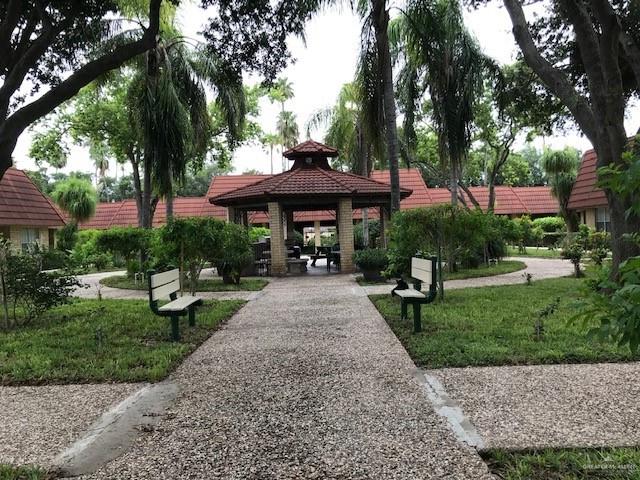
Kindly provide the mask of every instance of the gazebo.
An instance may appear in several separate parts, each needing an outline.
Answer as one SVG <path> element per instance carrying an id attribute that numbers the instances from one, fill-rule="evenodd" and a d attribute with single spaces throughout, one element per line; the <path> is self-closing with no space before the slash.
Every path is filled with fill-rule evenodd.
<path id="1" fill-rule="evenodd" d="M 293 212 L 320 210 L 336 210 L 336 224 L 341 255 L 341 270 L 346 273 L 354 272 L 352 257 L 354 251 L 353 210 L 374 207 L 379 209 L 382 233 L 388 224 L 391 195 L 390 185 L 363 176 L 338 171 L 331 168 L 328 159 L 339 155 L 336 149 L 312 140 L 308 140 L 284 152 L 284 156 L 293 163 L 289 170 L 209 199 L 211 203 L 227 207 L 229 221 L 248 225 L 248 212 L 262 211 L 268 212 L 271 235 L 271 272 L 274 276 L 287 274 L 287 256 L 285 240 L 293 237 L 294 227 Z M 401 199 L 411 195 L 411 190 L 400 189 Z M 383 232 L 382 242 L 387 243 Z"/>

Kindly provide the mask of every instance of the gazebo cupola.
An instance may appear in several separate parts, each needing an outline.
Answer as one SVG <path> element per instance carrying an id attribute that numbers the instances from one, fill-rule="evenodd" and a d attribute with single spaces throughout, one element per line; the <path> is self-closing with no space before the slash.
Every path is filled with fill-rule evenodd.
<path id="1" fill-rule="evenodd" d="M 284 152 L 283 156 L 294 163 L 290 169 L 305 168 L 311 168 L 315 167 L 326 170 L 331 170 L 328 159 L 339 156 L 336 149 L 312 140 L 308 140 Z"/>
<path id="2" fill-rule="evenodd" d="M 283 155 L 293 163 L 289 170 L 209 199 L 210 203 L 227 207 L 230 221 L 247 223 L 247 211 L 265 211 L 269 213 L 271 236 L 271 272 L 277 275 L 287 273 L 287 251 L 285 247 L 285 237 L 293 238 L 294 211 L 331 210 L 336 211 L 336 225 L 340 244 L 341 270 L 347 273 L 353 271 L 352 255 L 354 250 L 353 227 L 353 208 L 377 207 L 381 213 L 382 231 L 387 220 L 391 194 L 389 185 L 363 176 L 332 170 L 327 159 L 339 156 L 336 149 L 312 140 L 308 140 L 284 152 Z M 401 189 L 401 199 L 411 195 L 411 190 Z"/>

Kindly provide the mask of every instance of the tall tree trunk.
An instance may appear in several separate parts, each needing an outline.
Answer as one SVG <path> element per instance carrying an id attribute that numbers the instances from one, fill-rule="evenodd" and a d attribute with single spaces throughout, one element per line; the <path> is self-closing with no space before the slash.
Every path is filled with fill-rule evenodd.
<path id="1" fill-rule="evenodd" d="M 492 213 L 494 212 L 495 204 L 495 180 L 492 178 L 489 179 L 488 190 L 489 195 L 488 198 L 487 213 Z"/>
<path id="2" fill-rule="evenodd" d="M 372 0 L 372 10 L 378 55 L 379 66 L 382 77 L 383 86 L 383 106 L 387 153 L 390 173 L 391 193 L 391 201 L 390 210 L 392 214 L 400 209 L 399 161 L 398 154 L 398 143 L 396 119 L 396 106 L 394 93 L 393 76 L 388 34 L 389 15 L 386 6 L 386 0 Z"/>
<path id="3" fill-rule="evenodd" d="M 450 163 L 450 181 L 451 201 L 451 205 L 454 207 L 458 205 L 458 198 L 459 194 L 458 187 L 458 177 L 456 169 L 453 160 Z"/>
<path id="4" fill-rule="evenodd" d="M 141 227 L 143 226 L 142 217 L 143 204 L 142 193 L 142 188 L 139 169 L 139 162 L 134 153 L 130 153 L 129 158 L 130 162 L 132 166 L 132 172 L 134 192 L 134 197 L 136 204 L 138 220 L 138 226 Z M 117 171 L 117 165 L 116 167 L 116 173 Z"/>
<path id="5" fill-rule="evenodd" d="M 152 228 L 152 207 L 151 205 L 152 201 L 151 163 L 150 155 L 145 153 L 144 160 L 143 183 L 143 187 L 141 199 L 141 227 L 146 228 Z"/>
<path id="6" fill-rule="evenodd" d="M 166 218 L 167 223 L 171 220 L 173 219 L 174 213 L 174 197 L 172 191 L 165 196 Z"/>

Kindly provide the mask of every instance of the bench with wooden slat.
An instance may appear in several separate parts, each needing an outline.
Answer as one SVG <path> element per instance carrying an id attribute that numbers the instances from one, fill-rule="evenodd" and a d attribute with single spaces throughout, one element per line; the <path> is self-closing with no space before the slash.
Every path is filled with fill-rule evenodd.
<path id="1" fill-rule="evenodd" d="M 178 297 L 176 293 L 180 290 L 179 269 L 174 269 L 160 273 L 156 273 L 152 270 L 148 272 L 149 300 L 151 309 L 157 316 L 171 317 L 172 335 L 172 339 L 177 342 L 180 338 L 179 327 L 179 317 L 189 314 L 189 326 L 195 326 L 195 308 L 203 303 L 201 297 L 189 296 L 184 296 Z M 171 299 L 168 303 L 158 306 L 158 301 L 167 298 Z"/>
<path id="2" fill-rule="evenodd" d="M 408 319 L 407 308 L 409 304 L 413 305 L 414 327 L 414 332 L 417 333 L 421 331 L 421 305 L 431 303 L 436 298 L 437 290 L 437 267 L 436 256 L 424 258 L 413 257 L 411 260 L 411 276 L 413 280 L 413 286 L 409 286 L 405 281 L 398 281 L 398 285 L 392 291 L 392 295 L 399 297 L 401 301 L 401 316 L 402 320 Z M 428 286 L 428 291 L 423 293 L 423 286 Z"/>

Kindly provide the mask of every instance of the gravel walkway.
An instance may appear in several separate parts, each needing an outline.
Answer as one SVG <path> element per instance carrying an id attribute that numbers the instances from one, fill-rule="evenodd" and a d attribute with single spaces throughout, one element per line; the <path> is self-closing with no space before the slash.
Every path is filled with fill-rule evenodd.
<path id="1" fill-rule="evenodd" d="M 525 281 L 522 276 L 524 272 L 531 273 L 534 281 L 543 279 L 560 277 L 572 275 L 574 271 L 572 265 L 568 260 L 558 259 L 550 259 L 527 257 L 511 257 L 507 260 L 516 260 L 524 262 L 527 266 L 526 269 L 505 274 L 492 276 L 466 279 L 445 281 L 445 290 L 450 289 L 517 284 L 524 283 Z M 368 295 L 390 293 L 395 283 L 382 285 L 373 285 L 363 287 Z"/>
<path id="2" fill-rule="evenodd" d="M 153 479 L 161 478 L 344 479 L 421 479 L 434 478 L 490 480 L 485 464 L 471 447 L 457 441 L 443 418 L 436 415 L 421 386 L 414 378 L 415 366 L 368 298 L 350 275 L 321 276 L 272 280 L 257 300 L 250 302 L 182 364 L 172 378 L 181 390 L 170 412 L 152 432 L 144 433 L 127 453 L 106 465 L 89 478 L 120 478 Z"/>
<path id="3" fill-rule="evenodd" d="M 107 287 L 100 284 L 101 279 L 113 276 L 121 275 L 125 275 L 126 271 L 111 271 L 77 276 L 82 283 L 82 287 L 76 289 L 74 296 L 81 298 L 87 298 L 92 299 L 97 297 L 100 291 L 102 298 L 115 299 L 148 299 L 148 293 L 145 291 L 126 289 L 122 289 Z M 258 297 L 262 293 L 259 291 L 231 291 L 227 292 L 199 292 L 198 296 L 207 299 L 229 300 L 227 299 L 252 300 Z M 214 278 L 211 269 L 204 269 L 200 278 Z"/>
<path id="4" fill-rule="evenodd" d="M 118 403 L 140 387 L 140 384 L 103 384 L 99 385 L 74 385 L 11 387 L 0 387 L 0 463 L 19 464 L 36 464 L 42 466 L 49 466 L 56 455 L 70 444 L 106 410 L 111 406 Z"/>
<path id="5" fill-rule="evenodd" d="M 640 444 L 640 385 L 637 380 L 640 376 L 640 363 L 621 364 L 555 365 L 494 367 L 428 370 L 424 373 L 439 379 L 450 397 L 460 405 L 483 439 L 485 447 L 514 449 L 550 447 L 624 446 Z"/>

